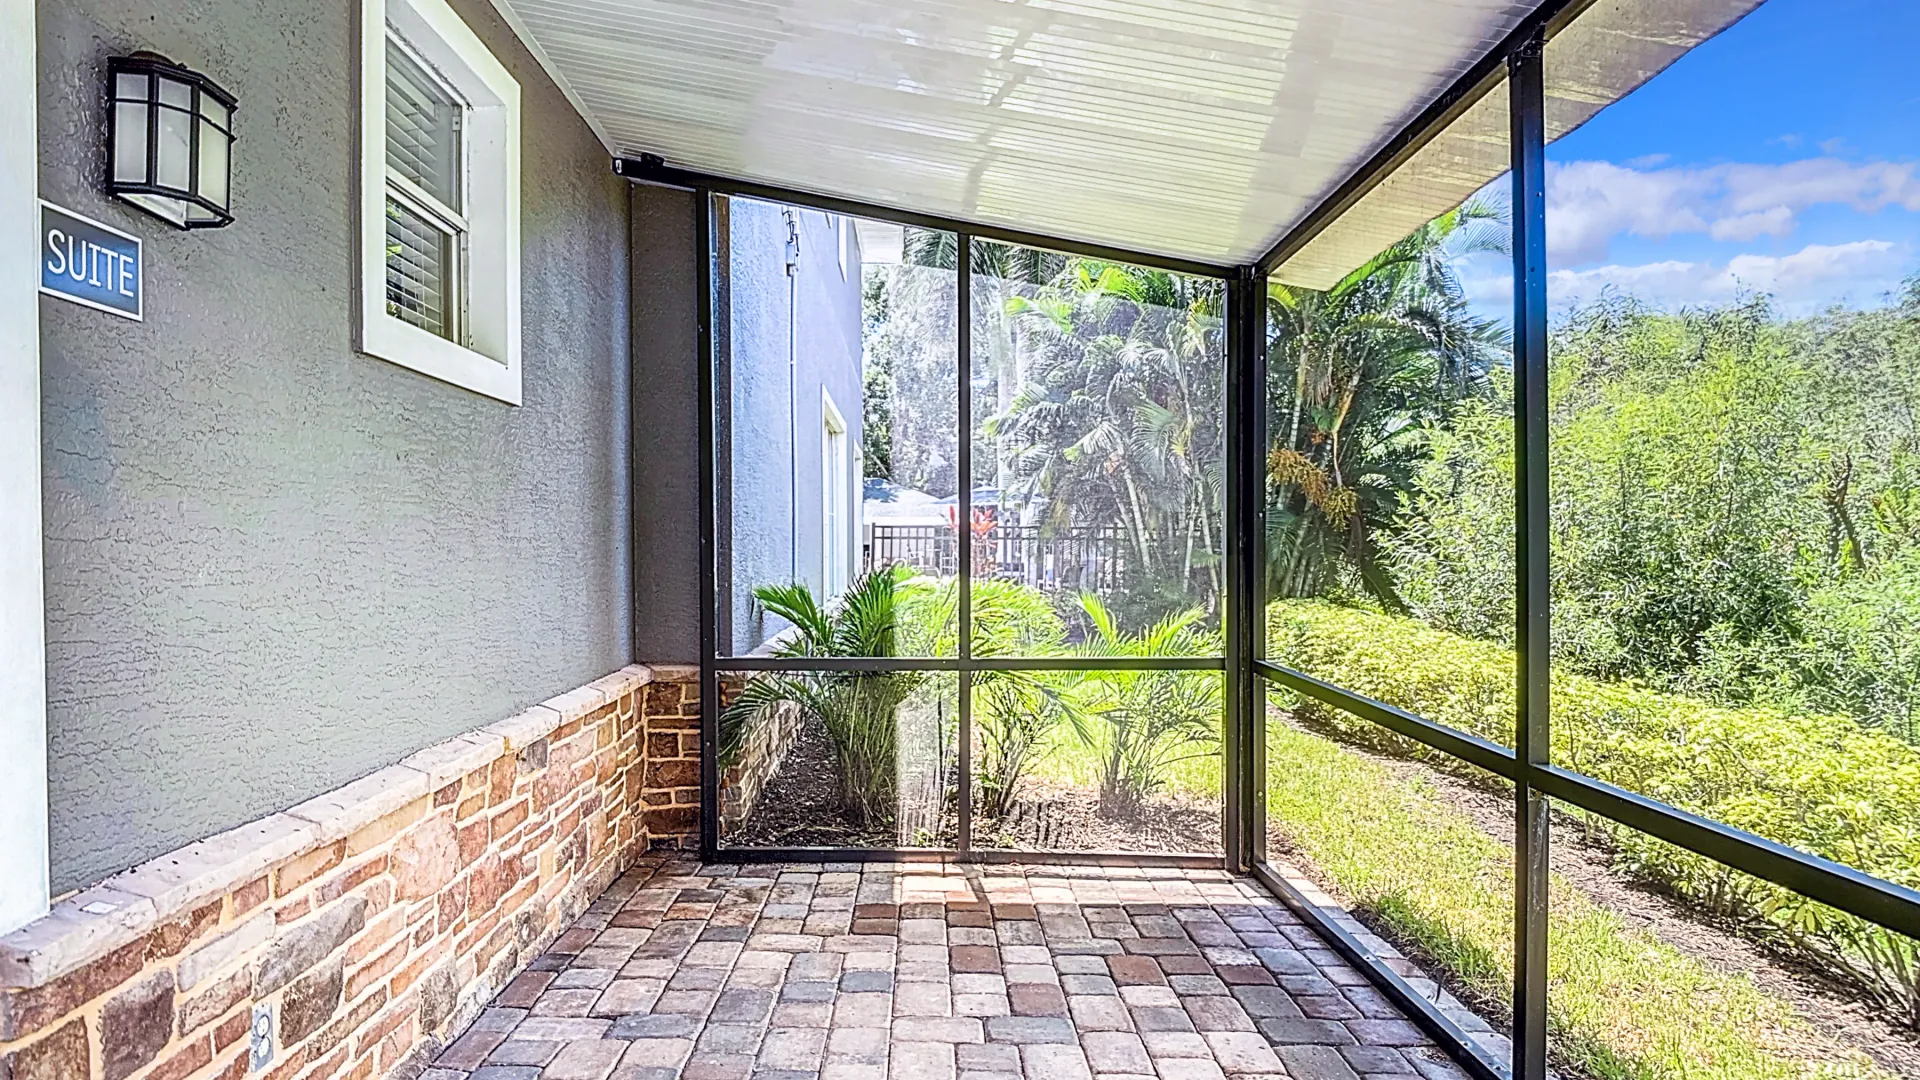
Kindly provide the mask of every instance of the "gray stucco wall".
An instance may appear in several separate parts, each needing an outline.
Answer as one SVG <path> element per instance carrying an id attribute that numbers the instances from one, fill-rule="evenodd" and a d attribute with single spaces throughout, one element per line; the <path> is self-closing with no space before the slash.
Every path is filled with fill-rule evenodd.
<path id="1" fill-rule="evenodd" d="M 735 653 L 749 653 L 785 624 L 762 613 L 750 592 L 754 586 L 802 581 L 821 592 L 823 523 L 822 390 L 827 391 L 847 425 L 853 511 L 858 511 L 862 405 L 861 281 L 856 244 L 851 265 L 841 272 L 839 223 L 824 213 L 735 198 L 730 206 L 728 240 L 731 378 L 730 435 L 719 440 L 731 470 L 731 582 L 721 582 L 722 597 L 730 596 Z M 800 242 L 797 273 L 788 275 L 789 212 L 796 218 Z"/>
<path id="2" fill-rule="evenodd" d="M 146 240 L 146 322 L 134 323 L 58 301 L 42 299 L 51 837 L 56 892 L 329 789 L 441 738 L 492 721 L 631 662 L 628 406 L 628 194 L 600 145 L 485 0 L 451 2 L 522 84 L 523 408 L 486 399 L 352 350 L 355 5 L 242 0 L 43 0 L 39 5 L 41 194 Z M 239 96 L 232 227 L 184 234 L 101 197 L 104 58 L 146 48 L 208 73 Z"/>
<path id="3" fill-rule="evenodd" d="M 635 647 L 639 656 L 661 662 L 695 663 L 699 658 L 699 481 L 697 276 L 699 272 L 695 196 L 689 191 L 637 184 L 632 187 L 632 412 L 643 420 L 633 427 Z"/>

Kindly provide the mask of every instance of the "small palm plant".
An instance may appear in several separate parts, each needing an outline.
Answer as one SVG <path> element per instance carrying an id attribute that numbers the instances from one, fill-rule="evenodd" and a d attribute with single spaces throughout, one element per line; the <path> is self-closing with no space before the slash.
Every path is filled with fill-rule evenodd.
<path id="1" fill-rule="evenodd" d="M 1033 754 L 1076 707 L 1073 692 L 1077 672 L 987 671 L 974 676 L 974 728 L 981 744 L 977 779 L 982 814 L 993 817 L 1009 812 L 1031 763 Z M 1048 599 L 1036 589 L 1010 581 L 990 579 L 973 583 L 973 656 L 980 658 L 1058 655 L 1063 649 L 1066 629 Z"/>
<path id="2" fill-rule="evenodd" d="M 896 719 L 898 709 L 925 683 L 926 672 L 839 672 L 769 673 L 753 677 L 721 714 L 722 747 L 740 745 L 746 732 L 770 710 L 797 707 L 824 726 L 839 761 L 839 798 L 856 825 L 865 828 L 891 824 L 898 801 L 899 734 Z M 805 583 L 757 587 L 753 593 L 768 611 L 792 623 L 795 631 L 773 650 L 776 657 L 892 657 L 901 653 L 901 604 L 916 589 L 909 570 L 896 568 L 869 572 L 856 579 L 831 609 L 822 606 Z M 910 636 L 918 629 L 909 623 L 905 630 Z"/>
<path id="3" fill-rule="evenodd" d="M 982 815 L 999 816 L 1008 812 L 1036 752 L 1074 706 L 1072 692 L 1076 672 L 982 671 L 973 675 L 973 729 L 979 746 L 975 776 Z M 1031 586 L 1003 579 L 981 578 L 971 583 L 972 653 L 975 658 L 1060 656 L 1064 649 L 1066 628 L 1047 596 Z M 938 587 L 916 593 L 903 604 L 902 624 L 933 632 L 931 655 L 956 656 L 958 640 L 958 582 L 949 581 Z"/>
<path id="4" fill-rule="evenodd" d="M 1111 670 L 1086 678 L 1080 694 L 1084 706 L 1067 714 L 1081 740 L 1102 753 L 1100 802 L 1103 812 L 1131 813 L 1166 784 L 1171 770 L 1183 761 L 1218 755 L 1222 704 L 1222 681 L 1211 672 Z M 1139 635 L 1120 630 L 1110 610 L 1097 596 L 1083 595 L 1080 605 L 1092 629 L 1092 637 L 1080 650 L 1083 655 L 1102 657 L 1165 657 L 1207 655 L 1219 650 L 1216 636 L 1196 626 L 1204 614 L 1197 609 L 1166 617 Z M 1099 719 L 1101 727 L 1085 723 L 1086 715 Z"/>

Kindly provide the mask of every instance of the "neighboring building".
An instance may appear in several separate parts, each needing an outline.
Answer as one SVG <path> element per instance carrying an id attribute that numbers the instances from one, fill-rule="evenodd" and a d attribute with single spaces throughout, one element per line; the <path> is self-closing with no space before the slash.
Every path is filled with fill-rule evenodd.
<path id="1" fill-rule="evenodd" d="M 728 429 L 717 433 L 721 579 L 735 583 L 721 623 L 721 638 L 740 654 L 753 652 L 786 624 L 766 614 L 751 593 L 755 586 L 803 582 L 823 599 L 840 593 L 858 568 L 862 432 L 862 261 L 860 240 L 850 218 L 745 199 L 731 199 L 716 225 L 716 240 L 730 270 L 727 287 L 716 299 L 718 391 Z"/>

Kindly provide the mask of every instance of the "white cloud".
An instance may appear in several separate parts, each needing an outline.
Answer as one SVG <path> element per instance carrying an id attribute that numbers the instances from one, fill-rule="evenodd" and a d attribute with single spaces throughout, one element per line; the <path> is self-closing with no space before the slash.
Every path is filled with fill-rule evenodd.
<path id="1" fill-rule="evenodd" d="M 1714 240 L 1741 242 L 1750 241 L 1762 235 L 1783 236 L 1791 232 L 1796 221 L 1792 208 L 1780 205 L 1767 210 L 1755 211 L 1715 220 L 1709 226 L 1708 233 Z"/>
<path id="2" fill-rule="evenodd" d="M 1884 240 L 1866 240 L 1837 245 L 1810 245 L 1784 256 L 1742 254 L 1722 263 L 1671 260 L 1632 266 L 1611 265 L 1581 270 L 1560 270 L 1549 273 L 1549 299 L 1556 308 L 1592 301 L 1608 289 L 1668 310 L 1692 304 L 1725 302 L 1743 294 L 1766 293 L 1773 296 L 1778 308 L 1788 314 L 1804 314 L 1846 297 L 1860 303 L 1894 286 L 1906 255 L 1894 244 Z"/>
<path id="3" fill-rule="evenodd" d="M 1880 240 L 1864 240 L 1838 245 L 1809 245 L 1798 252 L 1786 256 L 1738 255 L 1729 260 L 1724 276 L 1736 284 L 1782 295 L 1802 290 L 1825 287 L 1836 282 L 1853 282 L 1898 271 L 1900 260 L 1893 243 Z"/>
<path id="4" fill-rule="evenodd" d="M 1735 164 L 1698 168 L 1634 168 L 1597 160 L 1550 164 L 1547 179 L 1549 255 L 1555 265 L 1575 267 L 1605 260 L 1613 238 L 1624 233 L 1657 240 L 1679 234 L 1703 234 L 1717 240 L 1743 242 L 1763 236 L 1786 236 L 1795 229 L 1799 213 L 1815 205 L 1838 204 L 1868 214 L 1892 205 L 1920 211 L 1920 179 L 1914 163 L 1872 162 L 1857 165 L 1826 156 L 1777 165 Z"/>

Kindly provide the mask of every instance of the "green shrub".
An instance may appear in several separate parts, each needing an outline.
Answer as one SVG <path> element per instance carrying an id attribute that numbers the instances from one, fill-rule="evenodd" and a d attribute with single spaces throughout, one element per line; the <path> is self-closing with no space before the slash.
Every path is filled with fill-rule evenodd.
<path id="1" fill-rule="evenodd" d="M 1130 813 L 1165 786 L 1182 762 L 1218 755 L 1222 714 L 1222 680 L 1211 672 L 1116 670 L 1093 672 L 1078 682 L 1081 708 L 1068 713 L 1084 743 L 1102 754 L 1100 804 L 1104 810 Z M 1081 656 L 1138 658 L 1199 656 L 1220 651 L 1219 637 L 1199 626 L 1205 614 L 1198 608 L 1164 618 L 1140 634 L 1121 629 L 1113 613 L 1098 596 L 1088 593 L 1079 600 L 1093 634 L 1077 651 Z M 1089 716 L 1101 722 L 1094 726 L 1085 722 Z"/>
<path id="2" fill-rule="evenodd" d="M 1763 708 L 1733 709 L 1629 685 L 1558 673 L 1553 680 L 1552 749 L 1554 764 L 1909 887 L 1920 886 L 1920 749 L 1841 717 Z M 1315 601 L 1284 601 L 1269 611 L 1270 655 L 1291 667 L 1437 722 L 1508 745 L 1512 744 L 1514 659 L 1510 650 L 1438 631 L 1413 620 L 1373 614 Z M 1911 941 L 1650 837 L 1594 818 L 1591 827 L 1606 833 L 1622 866 L 1724 916 L 1746 921 L 1835 974 L 1845 976 L 1920 1024 L 1920 947 Z M 1377 745 L 1393 746 L 1394 738 L 1364 721 L 1308 699 L 1298 709 L 1303 718 Z"/>
<path id="3" fill-rule="evenodd" d="M 1071 673 L 1020 671 L 986 671 L 973 675 L 973 728 L 980 747 L 975 778 L 983 814 L 993 818 L 1009 812 L 1038 749 L 1074 708 Z M 987 579 L 972 583 L 973 653 L 977 658 L 1059 655 L 1066 639 L 1066 627 L 1047 596 L 1034 587 L 1001 579 Z M 943 587 L 940 596 L 957 596 L 957 582 Z"/>

